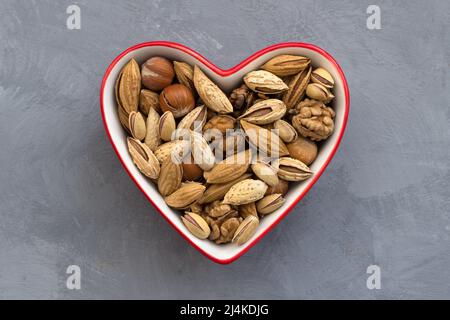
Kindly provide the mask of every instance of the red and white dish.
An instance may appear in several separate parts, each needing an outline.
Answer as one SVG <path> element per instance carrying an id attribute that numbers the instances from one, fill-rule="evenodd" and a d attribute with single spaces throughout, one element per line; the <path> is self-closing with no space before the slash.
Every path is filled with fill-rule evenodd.
<path id="1" fill-rule="evenodd" d="M 338 64 L 332 56 L 322 49 L 314 45 L 300 42 L 282 43 L 270 46 L 255 53 L 231 69 L 225 70 L 219 68 L 199 54 L 191 49 L 178 43 L 162 41 L 157 41 L 138 44 L 126 50 L 113 60 L 107 69 L 103 78 L 100 94 L 100 103 L 103 120 L 107 135 L 123 166 L 135 183 L 153 205 L 184 238 L 203 254 L 215 262 L 225 264 L 235 261 L 253 246 L 283 219 L 305 195 L 320 177 L 335 154 L 344 133 L 348 117 L 350 100 L 348 86 L 343 72 Z M 127 148 L 126 135 L 119 121 L 115 99 L 114 90 L 115 81 L 122 67 L 133 57 L 140 64 L 152 56 L 163 56 L 173 60 L 186 62 L 192 65 L 198 64 L 210 78 L 224 90 L 228 92 L 239 86 L 245 74 L 256 69 L 269 59 L 280 54 L 302 55 L 311 58 L 313 67 L 321 66 L 327 69 L 335 80 L 333 107 L 336 113 L 334 133 L 321 145 L 317 158 L 310 167 L 315 174 L 308 180 L 298 183 L 292 183 L 283 206 L 275 212 L 263 218 L 255 235 L 246 243 L 240 246 L 234 244 L 218 245 L 208 240 L 201 240 L 193 236 L 185 227 L 181 221 L 179 212 L 167 206 L 153 183 L 141 173 L 133 163 Z"/>

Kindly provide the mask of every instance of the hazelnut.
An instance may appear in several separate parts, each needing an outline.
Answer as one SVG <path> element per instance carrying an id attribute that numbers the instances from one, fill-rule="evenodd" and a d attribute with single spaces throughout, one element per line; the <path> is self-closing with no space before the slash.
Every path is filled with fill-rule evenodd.
<path id="1" fill-rule="evenodd" d="M 307 138 L 299 136 L 295 141 L 286 145 L 289 151 L 290 156 L 293 158 L 301 161 L 307 165 L 309 165 L 316 159 L 318 150 L 316 143 Z"/>
<path id="2" fill-rule="evenodd" d="M 289 182 L 282 179 L 278 179 L 278 184 L 272 187 L 270 186 L 268 187 L 266 192 L 265 195 L 278 194 L 282 194 L 283 196 L 287 194 L 289 187 Z"/>
<path id="3" fill-rule="evenodd" d="M 189 181 L 194 181 L 200 179 L 203 175 L 203 171 L 198 165 L 194 163 L 194 160 L 191 155 L 191 157 L 190 162 L 184 162 L 182 163 L 183 171 L 183 179 Z"/>
<path id="4" fill-rule="evenodd" d="M 160 106 L 163 112 L 171 111 L 176 119 L 182 117 L 191 111 L 195 106 L 195 101 L 194 97 L 192 93 L 186 86 L 179 84 L 174 84 L 165 88 L 161 93 L 159 98 Z"/>
<path id="5" fill-rule="evenodd" d="M 147 88 L 153 91 L 160 91 L 171 84 L 175 75 L 173 66 L 171 62 L 167 59 L 162 57 L 152 57 L 145 62 L 142 66 L 141 74 L 142 80 L 142 84 Z"/>

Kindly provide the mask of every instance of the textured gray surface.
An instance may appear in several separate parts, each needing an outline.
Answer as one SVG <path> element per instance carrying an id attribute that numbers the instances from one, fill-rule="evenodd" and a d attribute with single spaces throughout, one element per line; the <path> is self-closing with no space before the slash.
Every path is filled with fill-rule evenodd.
<path id="1" fill-rule="evenodd" d="M 0 298 L 396 298 L 450 298 L 450 110 L 449 66 L 450 62 L 450 3 L 446 1 L 285 1 L 281 4 L 259 1 L 135 1 L 78 1 L 82 12 L 82 30 L 72 31 L 66 28 L 66 8 L 71 1 L 2 1 L 0 8 Z M 108 64 L 122 50 L 136 43 L 156 39 L 177 41 L 193 48 L 222 67 L 231 67 L 252 53 L 270 44 L 286 41 L 303 41 L 317 44 L 333 54 L 345 71 L 351 90 L 352 104 L 348 128 L 339 151 L 326 172 L 306 197 L 282 223 L 241 259 L 228 266 L 216 265 L 205 258 L 183 240 L 149 204 L 122 168 L 105 134 L 99 112 L 98 95 L 101 78 Z M 82 289 L 71 291 L 65 288 L 66 269 L 69 264 L 78 264 L 82 271 Z M 379 4 L 382 15 L 382 30 L 371 31 L 366 28 L 366 9 L 369 4 Z M 382 273 L 382 290 L 366 289 L 366 267 L 378 263 Z"/>

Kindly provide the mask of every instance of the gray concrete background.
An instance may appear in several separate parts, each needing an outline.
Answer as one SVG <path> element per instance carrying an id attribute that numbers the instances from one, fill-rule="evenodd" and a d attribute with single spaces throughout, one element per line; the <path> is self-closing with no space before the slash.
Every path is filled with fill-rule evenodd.
<path id="1" fill-rule="evenodd" d="M 450 3 L 446 1 L 285 1 L 281 2 L 255 1 L 57 1 L 1 0 L 0 8 L 0 298 L 243 298 L 303 298 L 362 298 L 373 299 L 450 298 L 450 132 L 449 125 Z M 106 67 L 118 53 L 135 43 L 158 39 L 177 41 L 193 48 L 221 67 L 228 68 L 254 52 L 270 44 L 286 41 L 303 41 L 317 44 L 333 54 L 343 67 L 350 85 L 352 102 L 348 128 L 340 149 L 326 172 L 306 197 L 282 223 L 241 259 L 228 266 L 216 265 L 205 258 L 183 240 L 149 204 L 122 168 L 105 134 L 99 112 L 99 85 Z M 80 265 L 82 272 L 82 289 L 76 292 L 65 289 L 66 267 L 72 264 Z M 66 7 L 74 2 L 81 7 L 82 29 L 73 31 L 66 29 Z M 381 7 L 382 30 L 371 31 L 366 28 L 366 8 L 371 3 Z M 382 274 L 382 290 L 368 290 L 366 268 L 372 264 L 380 265 Z"/>

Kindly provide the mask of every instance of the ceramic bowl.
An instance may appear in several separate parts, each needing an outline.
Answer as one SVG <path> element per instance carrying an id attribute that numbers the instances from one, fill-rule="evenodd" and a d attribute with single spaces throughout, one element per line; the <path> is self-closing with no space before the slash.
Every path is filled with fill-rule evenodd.
<path id="1" fill-rule="evenodd" d="M 345 77 L 340 67 L 333 57 L 322 49 L 314 45 L 296 42 L 276 44 L 259 51 L 249 57 L 231 69 L 225 70 L 221 69 L 193 50 L 182 45 L 171 42 L 160 41 L 156 42 L 148 42 L 136 45 L 126 50 L 113 60 L 107 69 L 102 82 L 100 96 L 101 111 L 106 132 L 115 151 L 123 166 L 138 187 L 161 214 L 185 239 L 203 254 L 215 262 L 224 264 L 232 262 L 241 256 L 253 246 L 283 219 L 299 202 L 310 189 L 323 173 L 336 151 L 344 133 L 349 112 L 349 91 Z M 321 143 L 317 158 L 310 167 L 316 173 L 309 179 L 299 183 L 292 183 L 284 205 L 275 212 L 261 219 L 261 223 L 255 235 L 246 243 L 240 246 L 234 244 L 218 245 L 208 240 L 201 240 L 193 236 L 185 227 L 181 221 L 179 212 L 167 206 L 154 184 L 141 173 L 134 164 L 127 150 L 126 135 L 119 121 L 114 92 L 115 81 L 122 67 L 133 57 L 140 64 L 152 56 L 163 56 L 172 60 L 183 61 L 193 65 L 198 64 L 206 74 L 227 93 L 239 86 L 245 74 L 256 69 L 269 59 L 280 54 L 302 55 L 311 58 L 313 67 L 323 66 L 331 73 L 335 80 L 333 107 L 336 113 L 335 124 L 335 131 L 325 142 Z"/>

